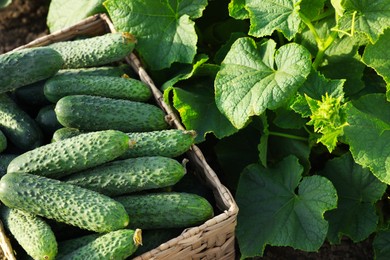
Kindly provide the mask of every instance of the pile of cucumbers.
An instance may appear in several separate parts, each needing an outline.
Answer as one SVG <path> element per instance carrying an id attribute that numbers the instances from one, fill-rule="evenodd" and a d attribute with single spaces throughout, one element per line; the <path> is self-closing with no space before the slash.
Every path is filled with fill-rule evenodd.
<path id="1" fill-rule="evenodd" d="M 188 177 L 184 153 L 189 150 L 195 139 L 194 131 L 172 129 L 167 122 L 165 113 L 154 104 L 150 88 L 134 76 L 129 66 L 120 62 L 133 51 L 136 42 L 133 36 L 127 33 L 109 33 L 104 35 L 55 43 L 45 46 L 13 51 L 0 56 L 0 216 L 12 240 L 32 259 L 125 259 L 149 250 L 163 242 L 178 235 L 183 229 L 201 224 L 215 215 L 210 201 L 200 194 L 174 188 Z"/>

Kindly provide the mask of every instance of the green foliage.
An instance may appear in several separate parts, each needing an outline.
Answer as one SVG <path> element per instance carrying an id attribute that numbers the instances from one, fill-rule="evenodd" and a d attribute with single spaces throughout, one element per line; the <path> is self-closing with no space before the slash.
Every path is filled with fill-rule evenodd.
<path id="1" fill-rule="evenodd" d="M 68 27 L 73 25 L 90 16 L 98 13 L 105 12 L 105 9 L 102 4 L 103 4 L 104 0 L 83 1 L 73 0 L 67 1 L 55 0 L 51 0 L 50 3 L 47 19 L 47 24 L 50 32 L 54 32 Z"/>
<path id="2" fill-rule="evenodd" d="M 129 32 L 136 36 L 138 43 L 136 48 L 149 66 L 153 69 L 161 69 L 169 67 L 173 62 L 191 63 L 196 53 L 197 33 L 196 35 L 193 19 L 201 17 L 203 10 L 207 4 L 207 0 L 200 0 L 192 1 L 188 0 L 162 1 L 149 0 L 145 1 L 137 0 L 128 1 L 120 0 L 106 0 L 104 4 L 115 26 L 118 31 Z"/>
<path id="3" fill-rule="evenodd" d="M 335 208 L 337 203 L 336 191 L 331 182 L 326 178 L 319 176 L 302 177 L 303 167 L 298 163 L 298 159 L 293 156 L 289 156 L 273 167 L 266 168 L 257 164 L 252 164 L 245 168 L 240 179 L 236 196 L 237 203 L 241 206 L 238 218 L 237 236 L 240 246 L 242 257 L 262 255 L 266 245 L 288 246 L 307 251 L 317 251 L 324 241 L 328 230 L 328 223 L 323 216 L 324 212 Z"/>
<path id="4" fill-rule="evenodd" d="M 353 241 L 358 242 L 368 238 L 371 233 L 375 232 L 379 219 L 374 205 L 383 195 L 387 186 L 374 177 L 367 168 L 363 168 L 359 165 L 355 163 L 349 152 L 328 162 L 321 174 L 332 182 L 337 191 L 338 197 L 338 202 L 337 209 L 327 212 L 325 215 L 329 222 L 329 230 L 327 236 L 330 242 L 335 244 L 339 243 L 343 235 L 350 237 Z"/>
<path id="5" fill-rule="evenodd" d="M 237 235 L 241 258 L 263 255 L 266 246 L 287 246 L 306 251 L 317 251 L 326 240 L 337 245 L 344 236 L 356 242 L 376 235 L 373 245 L 377 259 L 386 259 L 390 252 L 388 248 L 389 234 L 384 228 L 390 219 L 387 200 L 384 191 L 390 183 L 390 97 L 390 52 L 387 45 L 390 39 L 390 0 L 369 1 L 365 0 L 176 0 L 148 1 L 132 0 L 105 0 L 104 6 L 118 31 L 126 31 L 135 35 L 138 41 L 135 48 L 155 81 L 164 93 L 164 100 L 174 108 L 187 129 L 195 130 L 198 134 L 196 142 L 201 143 L 216 160 L 215 165 L 222 180 L 234 193 L 240 210 L 238 217 Z"/>

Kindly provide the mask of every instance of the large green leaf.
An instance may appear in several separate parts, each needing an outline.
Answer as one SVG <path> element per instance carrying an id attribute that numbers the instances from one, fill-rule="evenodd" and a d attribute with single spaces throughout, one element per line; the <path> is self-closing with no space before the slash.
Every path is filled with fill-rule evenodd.
<path id="1" fill-rule="evenodd" d="M 214 99 L 213 83 L 210 79 L 198 79 L 197 83 L 188 84 L 186 88 L 173 88 L 173 104 L 175 108 L 180 114 L 181 120 L 187 129 L 192 129 L 197 132 L 196 143 L 204 141 L 207 133 L 213 133 L 218 138 L 222 138 L 230 135 L 238 131 L 227 119 L 218 109 L 215 104 Z"/>
<path id="2" fill-rule="evenodd" d="M 222 111 L 235 127 L 239 129 L 244 127 L 252 115 L 259 115 L 267 109 L 276 109 L 286 103 L 290 98 L 294 96 L 298 89 L 304 82 L 311 69 L 310 53 L 306 49 L 299 45 L 294 43 L 287 44 L 283 46 L 275 52 L 276 42 L 269 40 L 258 46 L 251 38 L 239 38 L 232 46 L 221 65 L 221 69 L 218 73 L 215 80 L 215 97 L 218 108 Z"/>
<path id="3" fill-rule="evenodd" d="M 249 35 L 260 37 L 271 35 L 275 30 L 282 32 L 287 39 L 291 40 L 299 30 L 301 23 L 301 19 L 299 16 L 299 4 L 302 0 L 246 0 L 245 8 L 248 10 L 251 25 L 250 28 Z"/>
<path id="4" fill-rule="evenodd" d="M 343 235 L 347 236 L 355 242 L 359 242 L 365 239 L 376 230 L 378 219 L 376 212 L 375 204 L 382 196 L 386 189 L 387 185 L 379 181 L 367 168 L 363 168 L 359 165 L 355 163 L 350 153 L 348 153 L 340 157 L 334 159 L 328 162 L 321 174 L 329 179 L 336 188 L 338 196 L 338 204 L 337 209 L 330 211 L 325 214 L 326 218 L 329 222 L 328 240 L 335 244 L 339 243 Z"/>
<path id="5" fill-rule="evenodd" d="M 374 43 L 378 40 L 379 35 L 383 33 L 386 28 L 390 27 L 390 0 L 342 0 L 341 3 L 341 8 L 345 10 L 343 14 L 339 20 L 339 25 L 340 29 L 351 33 L 353 29 L 355 32 L 362 33 L 366 34 L 370 41 Z"/>
<path id="6" fill-rule="evenodd" d="M 236 194 L 236 200 L 240 209 L 238 216 L 238 222 L 236 231 L 242 257 L 261 256 L 267 244 L 277 246 L 290 246 L 297 249 L 308 251 L 316 251 L 321 247 L 328 231 L 328 224 L 322 215 L 328 210 L 335 209 L 337 202 L 336 190 L 328 179 L 320 176 L 302 177 L 303 167 L 298 163 L 298 159 L 293 156 L 289 156 L 273 167 L 265 168 L 258 164 L 249 165 L 242 173 Z"/>
<path id="7" fill-rule="evenodd" d="M 390 184 L 390 146 L 388 145 L 390 141 L 390 103 L 387 102 L 384 94 L 368 94 L 355 101 L 347 103 L 346 110 L 348 126 L 344 127 L 344 133 L 346 141 L 350 146 L 350 150 L 355 161 L 364 167 L 368 167 L 375 176 L 384 183 Z"/>
<path id="8" fill-rule="evenodd" d="M 119 31 L 124 31 L 129 32 L 135 35 L 138 41 L 136 49 L 151 68 L 156 70 L 169 67 L 173 62 L 191 63 L 196 53 L 197 36 L 192 19 L 200 18 L 207 4 L 207 0 L 174 0 L 170 1 L 166 0 L 161 1 L 149 0 L 134 0 L 130 1 L 120 0 L 108 0 L 103 3 L 108 11 L 115 27 Z"/>
<path id="9" fill-rule="evenodd" d="M 390 50 L 389 46 L 390 36 L 390 29 L 385 31 L 383 35 L 382 34 L 375 44 L 369 44 L 365 49 L 363 56 L 363 62 L 368 66 L 374 69 L 379 75 L 383 77 L 383 78 L 387 84 L 387 97 L 390 101 Z"/>
<path id="10" fill-rule="evenodd" d="M 95 14 L 100 13 L 106 12 L 105 7 L 104 9 L 103 4 L 104 0 L 94 0 L 88 1 L 70 0 L 66 1 L 58 0 L 51 0 L 47 16 L 47 24 L 50 32 L 57 31 L 75 24 L 88 17 Z"/>

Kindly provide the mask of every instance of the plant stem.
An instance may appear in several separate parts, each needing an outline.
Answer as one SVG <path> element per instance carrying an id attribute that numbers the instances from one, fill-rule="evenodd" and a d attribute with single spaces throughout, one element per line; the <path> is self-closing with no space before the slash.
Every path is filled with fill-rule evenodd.
<path id="1" fill-rule="evenodd" d="M 296 140 L 303 141 L 308 141 L 308 138 L 303 137 L 289 134 L 277 132 L 269 131 L 268 135 L 269 134 L 270 135 L 282 137 Z"/>
<path id="2" fill-rule="evenodd" d="M 313 67 L 316 71 L 323 61 L 325 53 L 325 52 L 330 46 L 333 43 L 337 36 L 337 32 L 336 31 L 332 31 L 326 40 L 320 42 L 322 43 L 318 44 L 318 51 L 314 60 L 313 65 Z"/>

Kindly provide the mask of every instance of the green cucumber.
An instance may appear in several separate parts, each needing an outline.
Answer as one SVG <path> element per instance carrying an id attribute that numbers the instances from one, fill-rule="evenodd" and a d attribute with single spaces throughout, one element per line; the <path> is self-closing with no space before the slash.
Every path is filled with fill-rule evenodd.
<path id="1" fill-rule="evenodd" d="M 55 142 L 59 141 L 79 135 L 86 132 L 79 131 L 81 130 L 74 128 L 61 127 L 54 132 L 52 136 L 52 140 L 50 141 Z"/>
<path id="2" fill-rule="evenodd" d="M 13 159 L 8 166 L 7 173 L 30 173 L 40 175 L 57 179 L 78 171 L 84 170 L 107 162 L 113 160 L 125 152 L 129 147 L 129 138 L 126 134 L 119 131 L 110 130 L 87 133 L 57 142 L 47 144 L 26 152 Z"/>
<path id="3" fill-rule="evenodd" d="M 111 198 L 93 191 L 86 189 L 57 180 L 26 173 L 12 174 L 8 173 L 0 179 L 0 201 L 8 207 L 17 209 L 50 219 L 51 219 L 88 230 L 98 232 L 108 232 L 124 228 L 129 224 L 129 217 L 121 204 Z"/>
<path id="4" fill-rule="evenodd" d="M 74 68 L 91 67 L 109 64 L 123 59 L 133 51 L 136 40 L 132 34 L 119 32 L 117 33 L 109 33 L 99 36 L 88 38 L 54 43 L 47 46 L 59 52 L 64 60 L 63 68 Z"/>
<path id="5" fill-rule="evenodd" d="M 184 175 L 186 171 L 185 167 L 177 161 L 166 157 L 157 156 L 153 157 L 145 157 L 133 158 L 122 160 L 113 161 L 97 167 L 83 171 L 75 173 L 63 179 L 65 182 L 87 188 L 109 196 L 115 196 L 138 191 L 154 189 L 172 186 L 178 182 Z"/>
<path id="6" fill-rule="evenodd" d="M 45 106 L 51 104 L 51 102 L 47 100 L 45 96 L 43 91 L 46 80 L 42 80 L 37 82 L 17 88 L 14 92 L 16 99 L 18 102 L 23 104 L 32 106 L 36 108 Z"/>
<path id="7" fill-rule="evenodd" d="M 58 258 L 60 260 L 83 260 L 88 259 L 111 260 L 113 259 L 118 260 L 125 259 L 134 254 L 138 248 L 142 243 L 142 237 L 140 229 L 133 230 L 129 229 L 123 229 L 121 230 L 113 231 L 106 234 L 100 236 L 91 242 L 83 246 L 68 254 Z"/>
<path id="8" fill-rule="evenodd" d="M 172 158 L 181 155 L 190 149 L 191 145 L 195 143 L 194 142 L 196 135 L 195 131 L 188 130 L 170 129 L 165 130 L 144 132 L 137 132 L 127 133 L 130 138 L 133 142 L 132 149 L 127 150 L 120 158 L 121 159 L 131 158 L 145 156 L 159 156 L 170 157 Z"/>
<path id="9" fill-rule="evenodd" d="M 56 238 L 51 228 L 43 218 L 27 212 L 15 209 L 11 209 L 3 205 L 1 208 L 1 216 L 6 228 L 7 228 L 19 244 L 33 259 L 37 259 L 48 260 L 55 259 L 58 249 Z"/>
<path id="10" fill-rule="evenodd" d="M 38 112 L 38 113 L 35 119 L 38 124 L 42 130 L 46 135 L 51 136 L 57 129 L 62 128 L 62 126 L 58 121 L 54 110 L 55 106 L 54 104 L 50 104 L 41 108 Z"/>
<path id="11" fill-rule="evenodd" d="M 14 158 L 18 156 L 19 155 L 15 154 L 1 153 L 0 156 L 0 177 L 6 174 L 7 170 L 7 168 L 9 164 Z"/>
<path id="12" fill-rule="evenodd" d="M 125 132 L 135 132 L 150 131 L 166 129 L 169 126 L 165 120 L 165 114 L 160 108 L 154 105 L 146 103 L 127 100 L 115 99 L 95 96 L 81 95 L 74 95 L 61 98 L 57 103 L 55 109 L 58 121 L 64 126 L 79 129 L 85 131 L 92 131 L 110 129 L 119 130 Z"/>
<path id="13" fill-rule="evenodd" d="M 137 101 L 147 101 L 152 97 L 152 93 L 150 89 L 146 84 L 139 80 L 126 77 L 96 76 L 85 76 L 81 75 L 73 76 L 66 76 L 55 76 L 46 81 L 44 88 L 44 93 L 47 99 L 54 103 L 63 97 L 71 95 L 91 95 Z"/>
<path id="14" fill-rule="evenodd" d="M 3 132 L 0 129 L 0 153 L 4 151 L 7 147 L 7 139 Z"/>
<path id="15" fill-rule="evenodd" d="M 58 242 L 58 251 L 57 258 L 60 258 L 70 253 L 71 253 L 79 248 L 84 246 L 95 240 L 99 237 L 103 235 L 102 233 L 90 233 L 92 234 L 83 235 L 78 237 L 65 240 Z"/>
<path id="16" fill-rule="evenodd" d="M 196 132 L 192 130 L 168 129 L 164 130 L 143 132 L 132 132 L 127 134 L 132 141 L 132 147 L 119 157 L 119 159 L 124 159 L 148 156 L 161 156 L 173 158 L 181 155 L 190 149 L 192 144 L 193 144 L 196 136 Z M 57 130 L 53 135 L 53 141 L 61 140 L 84 133 L 78 129 L 64 127 Z"/>
<path id="17" fill-rule="evenodd" d="M 213 208 L 209 202 L 204 198 L 195 194 L 180 192 L 167 192 L 163 193 L 153 193 L 138 195 L 127 195 L 116 197 L 114 199 L 124 205 L 131 221 L 129 228 L 137 227 L 143 229 L 174 228 L 184 228 L 198 225 L 213 217 Z"/>
<path id="18" fill-rule="evenodd" d="M 33 149 L 43 144 L 43 134 L 41 130 L 35 121 L 24 111 L 6 94 L 0 94 L 0 130 L 3 132 L 10 142 L 20 149 L 24 151 Z"/>
<path id="19" fill-rule="evenodd" d="M 36 47 L 34 48 L 24 49 L 10 52 L 0 55 L 0 93 L 4 93 L 29 84 L 51 77 L 63 66 L 64 62 L 60 54 L 51 48 L 45 47 Z"/>

